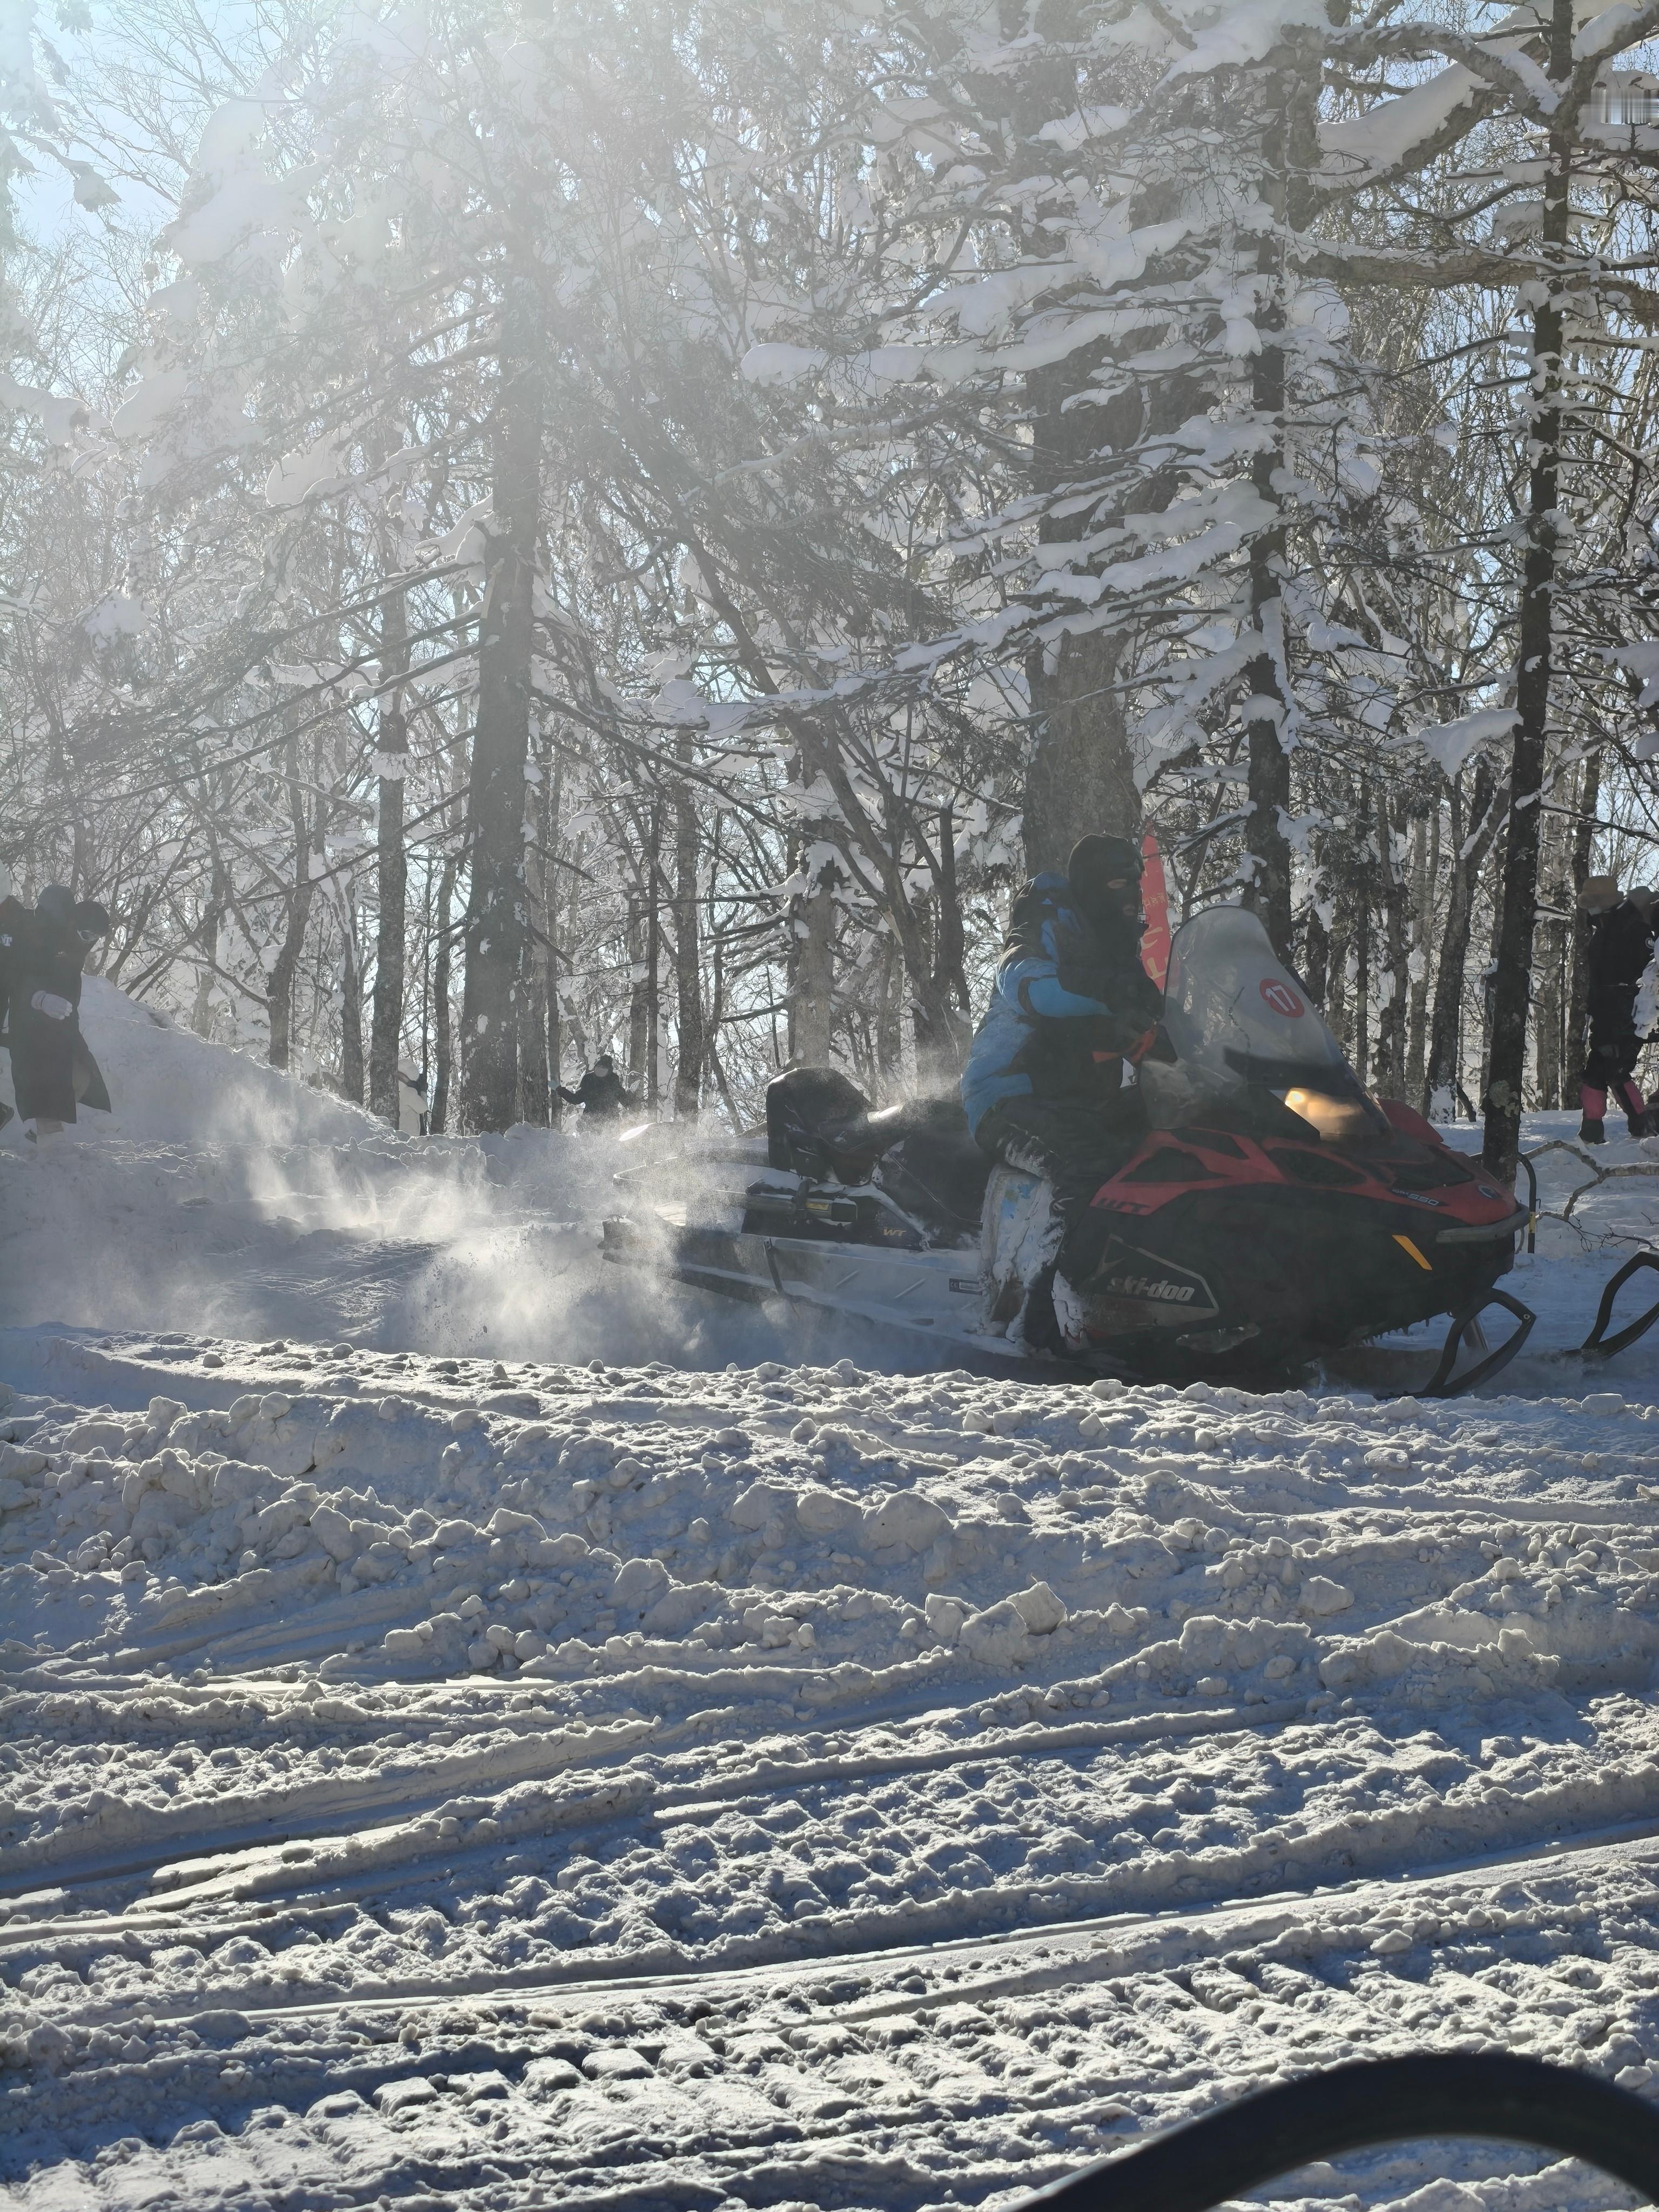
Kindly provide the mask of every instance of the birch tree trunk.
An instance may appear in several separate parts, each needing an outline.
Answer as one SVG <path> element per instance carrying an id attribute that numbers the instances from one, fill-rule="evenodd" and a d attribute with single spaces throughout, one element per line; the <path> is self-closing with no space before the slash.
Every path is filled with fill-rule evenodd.
<path id="1" fill-rule="evenodd" d="M 653 799 L 650 814 L 647 855 L 645 926 L 646 989 L 646 1084 L 641 1101 L 653 1117 L 659 1112 L 661 1079 L 661 957 L 660 898 L 661 869 L 661 802 Z"/>
<path id="2" fill-rule="evenodd" d="M 1575 1099 L 1585 1056 L 1588 1012 L 1589 917 L 1577 908 L 1577 899 L 1590 872 L 1601 787 L 1601 755 L 1598 749 L 1585 760 L 1572 844 L 1571 891 L 1575 905 L 1571 941 L 1571 968 L 1566 1022 L 1565 1076 L 1570 1098 Z"/>
<path id="3" fill-rule="evenodd" d="M 378 789 L 376 965 L 373 999 L 369 1081 L 370 1109 L 396 1130 L 399 1121 L 398 1071 L 405 980 L 407 864 L 404 846 L 404 779 L 408 754 L 408 733 L 400 688 L 383 695 L 377 737 Z M 404 596 L 401 589 L 388 596 L 382 611 L 380 681 L 393 684 L 407 672 L 409 654 Z"/>
<path id="4" fill-rule="evenodd" d="M 532 846 L 526 839 L 526 901 L 522 988 L 519 1008 L 520 1118 L 532 1126 L 545 1127 L 550 1123 L 552 1096 L 548 1050 L 547 1020 L 552 923 L 550 910 L 550 865 L 547 829 L 548 791 L 546 763 L 540 763 L 538 780 L 526 784 L 526 829 L 533 808 L 536 835 Z"/>
<path id="5" fill-rule="evenodd" d="M 1411 957 L 1411 979 L 1405 1097 L 1421 1109 L 1425 1090 L 1431 946 L 1437 935 L 1434 903 L 1439 871 L 1441 823 L 1440 808 L 1437 803 L 1429 818 L 1419 816 L 1414 826 L 1412 870 L 1415 942 Z"/>
<path id="6" fill-rule="evenodd" d="M 792 934 L 788 1012 L 788 1057 L 793 1066 L 822 1065 L 829 1062 L 834 1017 L 834 939 L 836 866 L 818 834 L 822 825 L 809 823 L 803 827 L 800 866 L 815 866 L 805 890 L 792 902 Z"/>
<path id="7" fill-rule="evenodd" d="M 674 1110 L 677 1120 L 695 1119 L 700 1110 L 704 1055 L 704 1026 L 700 972 L 699 826 L 690 781 L 683 776 L 675 789 L 675 858 L 674 950 L 677 1000 L 677 1053 L 674 1088 Z M 690 741 L 684 736 L 677 741 L 676 754 L 684 769 L 690 765 Z"/>
<path id="8" fill-rule="evenodd" d="M 525 928 L 525 772 L 531 722 L 534 583 L 542 441 L 538 365 L 539 320 L 532 279 L 517 267 L 507 277 L 501 305 L 500 376 L 494 452 L 494 526 L 485 555 L 486 589 L 480 622 L 477 709 L 469 793 L 467 854 L 470 882 L 465 924 L 459 1107 L 465 1132 L 504 1131 L 515 1118 L 519 1088 L 519 1020 Z"/>
<path id="9" fill-rule="evenodd" d="M 341 1060 L 340 1086 L 343 1096 L 356 1105 L 363 1103 L 365 1070 L 362 1030 L 362 974 L 356 934 L 356 903 L 349 886 L 342 883 L 336 907 L 342 939 Z"/>
<path id="10" fill-rule="evenodd" d="M 1407 887 L 1396 858 L 1392 817 L 1385 798 L 1379 798 L 1376 820 L 1383 888 L 1383 918 L 1389 994 L 1379 1012 L 1376 1089 L 1392 1098 L 1404 1097 L 1408 974 Z"/>
<path id="11" fill-rule="evenodd" d="M 313 865 L 315 805 L 309 811 L 300 780 L 297 736 L 289 735 L 283 746 L 284 776 L 289 795 L 295 878 L 288 899 L 283 937 L 270 971 L 267 992 L 270 1064 L 283 1070 L 290 1067 L 294 988 L 314 892 Z"/>
<path id="12" fill-rule="evenodd" d="M 1517 720 L 1511 756 L 1509 812 L 1492 1003 L 1483 1157 L 1488 1170 L 1506 1187 L 1513 1180 L 1518 1160 L 1536 911 L 1540 806 L 1553 672 L 1553 605 L 1557 557 L 1563 319 L 1559 277 L 1554 277 L 1533 312 L 1530 454 L 1527 537 L 1520 610 L 1516 701 Z M 1559 262 L 1570 240 L 1571 137 L 1566 129 L 1551 129 L 1540 235 L 1545 254 Z M 1572 70 L 1573 0 L 1553 0 L 1549 75 L 1563 91 Z"/>
<path id="13" fill-rule="evenodd" d="M 1474 893 L 1480 871 L 1501 817 L 1494 774 L 1484 758 L 1476 763 L 1473 790 L 1466 816 L 1460 779 L 1452 785 L 1449 813 L 1451 847 L 1447 895 L 1443 908 L 1425 1074 L 1425 1110 L 1437 1120 L 1454 1120 L 1461 1077 L 1459 1047 L 1468 951 L 1473 931 Z"/>
<path id="14" fill-rule="evenodd" d="M 1538 933 L 1538 981 L 1534 1045 L 1537 1102 L 1542 1110 L 1554 1110 L 1561 1103 L 1566 927 L 1564 916 L 1571 897 L 1565 883 L 1568 854 L 1565 824 L 1553 815 L 1545 827 L 1540 859 L 1543 896 L 1552 912 Z"/>
<path id="15" fill-rule="evenodd" d="M 1292 957 L 1291 853 L 1285 829 L 1291 805 L 1290 759 L 1282 732 L 1289 706 L 1283 580 L 1288 546 L 1284 526 L 1278 523 L 1254 538 L 1249 561 L 1249 628 L 1259 643 L 1245 670 L 1250 693 L 1244 711 L 1248 751 L 1249 812 L 1243 842 L 1252 866 L 1245 902 L 1258 915 L 1281 961 Z M 1263 139 L 1263 198 L 1277 219 L 1276 229 L 1261 236 L 1257 272 L 1268 282 L 1280 275 L 1282 225 L 1306 221 L 1306 185 L 1291 204 L 1291 137 L 1294 133 L 1304 176 L 1313 128 L 1300 78 L 1286 71 L 1269 82 L 1270 112 Z M 1263 504 L 1278 509 L 1285 459 L 1286 361 L 1280 337 L 1285 324 L 1278 284 L 1255 318 L 1261 341 L 1252 368 L 1252 405 L 1268 435 L 1252 459 L 1252 485 Z"/>
<path id="16" fill-rule="evenodd" d="M 643 1103 L 648 1075 L 647 1052 L 650 1034 L 647 957 L 646 902 L 642 894 L 636 892 L 629 897 L 627 924 L 626 944 L 631 975 L 629 1014 L 628 1067 L 630 1085 Z"/>
<path id="17" fill-rule="evenodd" d="M 434 1081 L 428 1115 L 428 1131 L 434 1135 L 446 1133 L 447 1127 L 453 1076 L 452 965 L 453 941 L 451 915 L 457 871 L 456 855 L 447 853 L 441 871 L 435 921 L 436 948 L 434 957 L 433 990 Z"/>

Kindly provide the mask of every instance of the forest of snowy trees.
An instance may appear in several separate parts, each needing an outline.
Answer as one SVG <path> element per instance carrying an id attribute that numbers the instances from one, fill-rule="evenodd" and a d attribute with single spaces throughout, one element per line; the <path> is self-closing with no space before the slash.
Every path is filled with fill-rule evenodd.
<path id="1" fill-rule="evenodd" d="M 395 1117 L 398 1066 L 428 1071 L 434 1128 L 483 1131 L 556 1115 L 556 1083 L 605 1049 L 658 1113 L 750 1118 L 778 1066 L 830 1057 L 884 1097 L 955 1074 L 1015 886 L 1086 830 L 1153 827 L 1169 859 L 1174 911 L 1242 896 L 1320 1000 L 1373 1089 L 1486 1122 L 1492 1156 L 1576 1084 L 1585 988 L 1574 892 L 1592 869 L 1659 878 L 1659 82 L 1641 74 L 1659 0 L 130 0 L 109 11 L 0 3 L 0 149 L 11 201 L 0 311 L 0 854 L 25 897 L 56 878 L 112 910 L 104 970 L 125 989 Z"/>

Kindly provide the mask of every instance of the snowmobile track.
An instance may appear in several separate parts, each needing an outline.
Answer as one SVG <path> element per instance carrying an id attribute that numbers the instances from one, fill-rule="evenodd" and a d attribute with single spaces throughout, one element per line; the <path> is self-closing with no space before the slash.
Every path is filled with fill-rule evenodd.
<path id="1" fill-rule="evenodd" d="M 1394 1915 L 1407 1900 L 1446 1895 L 1471 1904 L 1513 1887 L 1551 1879 L 1564 1867 L 1659 1874 L 1659 1819 L 1560 1839 L 1542 1849 L 1510 1850 L 1398 1875 L 1158 1911 L 1056 1919 L 982 1935 L 845 1948 L 810 1959 L 781 1952 L 744 1964 L 582 1963 L 571 1971 L 538 1969 L 489 1976 L 449 1975 L 325 1998 L 301 1997 L 279 2004 L 243 2003 L 222 1989 L 189 2006 L 153 2005 L 156 2020 L 181 2022 L 230 2011 L 258 2027 L 392 2009 L 401 2014 L 450 2008 L 458 2002 L 516 2003 L 538 1994 L 574 2002 L 630 1992 L 659 2000 L 770 1988 L 786 1956 L 793 1987 L 808 1992 L 866 1966 L 890 1981 L 900 1972 L 935 1969 L 942 1978 L 935 1987 L 861 1996 L 842 2005 L 826 1994 L 817 2018 L 823 2024 L 860 2022 L 1116 1978 L 1152 1966 L 1167 1974 L 1300 1931 L 1334 1942 L 1339 1930 L 1368 1927 L 1384 1906 Z M 122 2017 L 122 2005 L 78 2008 L 64 2015 L 90 2026 Z M 1034 1953 L 1031 1963 L 969 1979 L 967 1972 L 1024 1951 Z M 1571 1917 L 1579 1908 L 1571 1896 L 1559 1909 Z"/>
<path id="2" fill-rule="evenodd" d="M 690 1819 L 704 1808 L 733 1809 L 816 1783 L 847 1782 L 935 1771 L 954 1765 L 1044 1755 L 1122 1742 L 1150 1742 L 1280 1725 L 1304 1715 L 1305 1699 L 1280 1703 L 1015 1729 L 998 1737 L 911 1753 L 791 1763 L 679 1788 L 646 1790 L 629 1814 L 612 1808 L 557 1824 L 560 1833 L 603 1826 L 635 1813 L 667 1820 Z M 464 1771 L 446 1778 L 441 1790 L 412 1797 L 405 1778 L 354 1794 L 342 1805 L 338 1789 L 325 1786 L 334 1802 L 331 1816 L 299 1825 L 255 1821 L 206 1833 L 182 1824 L 161 1848 L 113 1858 L 57 1860 L 0 1881 L 0 1898 L 32 1895 L 42 1887 L 82 1887 L 153 1875 L 162 1867 L 202 1863 L 200 1881 L 167 1893 L 179 1898 L 230 1875 L 213 1872 L 214 1854 L 264 1852 L 331 1835 L 374 1833 L 363 1817 L 396 1800 L 397 1816 L 380 1825 L 392 1830 L 434 1809 L 453 1791 L 487 1778 L 495 1785 L 506 1778 L 499 1747 L 493 1747 Z M 469 1855 L 447 1847 L 348 1879 L 340 1893 L 359 1893 L 428 1877 L 434 1867 Z M 0 1924 L 0 1946 L 51 1928 L 69 1935 L 87 1929 L 85 1920 Z M 528 1763 L 511 1778 L 570 1768 L 567 1761 Z M 625 1775 L 625 1765 L 585 1769 L 593 1779 Z M 129 1932 L 142 1923 L 123 1914 L 106 1923 Z M 175 1924 L 166 1908 L 155 1907 L 157 1926 Z M 296 1865 L 294 1883 L 302 1886 L 308 1869 Z M 617 1749 L 637 1755 L 638 1738 Z"/>

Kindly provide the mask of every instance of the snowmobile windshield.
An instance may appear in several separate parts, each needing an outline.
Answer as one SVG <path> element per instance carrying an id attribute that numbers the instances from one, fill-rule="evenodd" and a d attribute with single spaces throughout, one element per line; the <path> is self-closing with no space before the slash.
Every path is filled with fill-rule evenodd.
<path id="1" fill-rule="evenodd" d="M 1177 932 L 1171 945 L 1164 1024 L 1176 1056 L 1172 1061 L 1144 1060 L 1139 1075 L 1153 1127 L 1179 1127 L 1221 1105 L 1246 1106 L 1251 1094 L 1269 1093 L 1328 1140 L 1386 1132 L 1388 1122 L 1369 1097 L 1303 988 L 1278 961 L 1259 919 L 1243 908 L 1213 908 L 1196 915 Z"/>

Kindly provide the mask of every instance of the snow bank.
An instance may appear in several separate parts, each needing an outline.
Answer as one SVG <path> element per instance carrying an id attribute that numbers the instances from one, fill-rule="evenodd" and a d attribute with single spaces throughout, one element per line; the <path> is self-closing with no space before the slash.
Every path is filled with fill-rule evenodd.
<path id="1" fill-rule="evenodd" d="M 64 1138 L 36 1150 L 14 1121 L 0 1137 L 0 1203 L 8 1265 L 0 1271 L 0 1325 L 125 1326 L 322 1337 L 510 1356 L 538 1352 L 647 1358 L 666 1348 L 698 1360 L 765 1356 L 777 1343 L 766 1321 L 706 1308 L 599 1264 L 599 1224 L 617 1205 L 617 1146 L 609 1139 L 526 1128 L 483 1139 L 404 1139 L 366 1112 L 241 1053 L 201 1039 L 93 977 L 82 1004 L 86 1034 L 108 1082 L 115 1112 L 88 1115 Z"/>
<path id="2" fill-rule="evenodd" d="M 81 1015 L 82 1030 L 108 1082 L 113 1113 L 86 1115 L 83 1133 L 96 1137 L 113 1131 L 132 1140 L 210 1144 L 349 1143 L 374 1134 L 382 1126 L 364 1110 L 296 1079 L 246 1053 L 200 1038 L 163 1013 L 132 999 L 99 976 L 84 981 Z"/>

